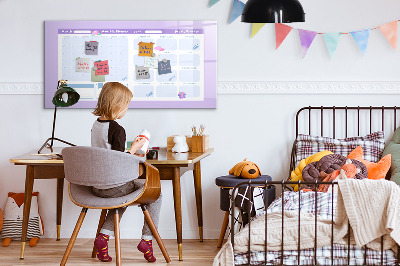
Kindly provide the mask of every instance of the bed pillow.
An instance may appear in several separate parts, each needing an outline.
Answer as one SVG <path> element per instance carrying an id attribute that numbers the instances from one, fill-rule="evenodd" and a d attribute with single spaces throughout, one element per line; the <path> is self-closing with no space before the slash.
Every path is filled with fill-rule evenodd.
<path id="1" fill-rule="evenodd" d="M 289 179 L 290 181 L 294 181 L 303 180 L 302 176 L 302 172 L 304 168 L 305 167 L 310 163 L 318 161 L 322 158 L 327 155 L 333 154 L 332 152 L 328 151 L 321 151 L 321 152 L 314 154 L 310 156 L 305 159 L 301 160 L 300 162 L 294 170 L 292 171 Z M 293 185 L 295 184 L 291 185 L 294 189 L 296 191 L 298 191 L 298 185 Z"/>
<path id="2" fill-rule="evenodd" d="M 353 150 L 347 157 L 348 158 L 357 160 L 363 163 L 367 167 L 368 173 L 368 179 L 373 179 L 375 180 L 384 179 L 389 170 L 389 169 L 391 165 L 391 154 L 388 154 L 383 157 L 379 162 L 375 163 L 365 160 L 363 154 L 363 149 L 359 146 Z"/>
<path id="3" fill-rule="evenodd" d="M 388 173 L 388 176 L 390 180 L 395 182 L 396 184 L 400 185 L 400 127 L 398 128 L 397 128 L 391 140 L 387 143 L 383 152 L 383 156 L 388 155 L 386 154 L 391 154 L 391 167 Z"/>
<path id="4" fill-rule="evenodd" d="M 312 136 L 308 135 L 299 134 L 296 140 L 296 145 L 295 149 L 296 153 L 295 164 L 297 165 L 302 159 L 306 158 L 311 155 L 324 150 L 328 150 L 336 154 L 340 154 L 347 157 L 348 154 L 357 147 L 361 146 L 364 152 L 364 159 L 371 162 L 377 162 L 380 160 L 382 153 L 384 149 L 384 135 L 383 131 L 378 131 L 362 137 L 354 137 L 342 139 L 335 139 L 327 137 Z"/>

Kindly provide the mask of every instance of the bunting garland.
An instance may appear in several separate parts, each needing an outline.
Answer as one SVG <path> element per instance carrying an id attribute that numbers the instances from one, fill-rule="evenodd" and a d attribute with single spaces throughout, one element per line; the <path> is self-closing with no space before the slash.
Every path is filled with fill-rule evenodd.
<path id="1" fill-rule="evenodd" d="M 300 41 L 302 49 L 302 58 L 304 58 L 315 37 L 317 33 L 317 32 L 310 31 L 298 29 L 299 33 Z"/>
<path id="2" fill-rule="evenodd" d="M 252 23 L 252 31 L 251 38 L 253 38 L 266 23 Z"/>
<path id="3" fill-rule="evenodd" d="M 383 34 L 395 51 L 397 48 L 397 39 L 398 25 L 398 21 L 392 21 L 394 22 L 387 23 L 378 27 L 379 29 Z"/>
<path id="4" fill-rule="evenodd" d="M 215 4 L 221 0 L 210 0 L 209 7 L 211 7 Z"/>
<path id="5" fill-rule="evenodd" d="M 292 29 L 293 28 L 284 24 L 278 23 L 275 24 L 276 38 L 276 49 L 278 49 L 278 48 L 290 32 Z"/>
<path id="6" fill-rule="evenodd" d="M 339 42 L 340 36 L 343 34 L 337 33 L 327 33 L 323 35 L 330 57 L 332 58 L 337 48 Z"/>
<path id="7" fill-rule="evenodd" d="M 289 33 L 293 30 L 299 30 L 300 43 L 302 48 L 302 57 L 304 58 L 313 41 L 317 35 L 322 35 L 326 45 L 330 57 L 333 58 L 335 52 L 338 46 L 341 36 L 345 34 L 351 34 L 362 54 L 365 55 L 367 49 L 371 30 L 375 30 L 379 29 L 394 50 L 398 49 L 397 48 L 398 20 L 397 20 L 378 26 L 378 27 L 348 32 L 321 33 L 302 29 L 297 29 L 284 24 L 277 23 L 275 24 L 276 44 L 276 49 L 278 49 Z M 229 25 L 241 15 L 245 5 L 243 1 L 237 0 L 232 0 L 232 8 L 229 20 Z M 251 37 L 252 38 L 257 34 L 266 23 L 253 23 Z M 209 7 L 211 7 L 221 0 L 210 0 Z"/>
<path id="8" fill-rule="evenodd" d="M 363 55 L 365 55 L 366 49 L 367 49 L 370 32 L 370 29 L 365 29 L 367 30 L 357 31 L 351 32 L 351 33 L 353 37 L 360 49 Z"/>
<path id="9" fill-rule="evenodd" d="M 243 10 L 245 5 L 244 3 L 238 0 L 233 0 L 233 4 L 231 14 L 229 21 L 229 23 L 231 23 L 235 20 L 240 16 L 241 16 Z"/>

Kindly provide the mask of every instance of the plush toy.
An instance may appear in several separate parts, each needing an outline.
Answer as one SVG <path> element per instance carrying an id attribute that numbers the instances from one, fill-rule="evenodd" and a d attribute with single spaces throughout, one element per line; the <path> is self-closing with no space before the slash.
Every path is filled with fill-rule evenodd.
<path id="1" fill-rule="evenodd" d="M 321 176 L 324 177 L 323 182 L 331 182 L 337 179 L 344 180 L 342 179 L 349 178 L 354 178 L 357 174 L 361 172 L 361 170 L 355 166 L 349 158 L 346 162 L 340 169 L 336 170 L 329 174 L 325 174 L 324 172 L 321 172 Z M 331 185 L 327 184 L 323 185 L 319 185 L 318 192 L 327 192 L 331 189 Z"/>
<path id="2" fill-rule="evenodd" d="M 1 231 L 3 242 L 3 246 L 5 247 L 9 246 L 11 240 L 21 240 L 21 231 L 22 229 L 24 193 L 16 193 L 10 192 L 4 209 L 4 220 L 3 227 Z M 43 235 L 43 226 L 38 210 L 38 202 L 37 197 L 39 193 L 35 191 L 32 195 L 31 205 L 28 226 L 27 239 L 30 239 L 29 246 L 35 246 L 41 235 Z"/>
<path id="3" fill-rule="evenodd" d="M 302 172 L 306 165 L 308 165 L 310 163 L 318 161 L 323 157 L 327 155 L 334 154 L 330 151 L 326 150 L 319 152 L 310 156 L 305 159 L 301 160 L 296 168 L 291 172 L 290 181 L 299 181 L 299 180 L 303 181 Z M 294 191 L 298 191 L 298 185 L 293 184 L 291 185 L 294 189 Z"/>
<path id="4" fill-rule="evenodd" d="M 188 152 L 189 150 L 189 148 L 186 141 L 186 137 L 185 136 L 181 136 L 177 135 L 178 136 L 175 136 L 173 140 L 175 144 L 176 145 L 172 148 L 172 152 L 179 152 L 177 153 L 184 152 Z"/>
<path id="5" fill-rule="evenodd" d="M 340 170 L 343 165 L 350 163 L 354 165 L 358 170 L 354 178 L 358 179 L 362 179 L 367 178 L 368 174 L 367 167 L 361 162 L 357 160 L 353 159 L 349 159 L 344 156 L 340 154 L 332 154 L 323 157 L 319 161 L 308 164 L 303 170 L 302 174 L 304 181 L 311 182 L 319 181 L 323 181 L 327 175 L 337 170 Z M 312 184 L 302 184 L 301 189 L 307 188 L 313 190 L 315 186 Z"/>
<path id="6" fill-rule="evenodd" d="M 360 161 L 366 165 L 368 172 L 368 179 L 372 179 L 376 180 L 380 179 L 384 179 L 390 168 L 391 164 L 391 154 L 388 154 L 382 158 L 379 162 L 375 163 L 367 161 L 363 159 L 363 151 L 361 146 L 359 146 L 353 150 L 348 156 L 349 159 L 355 159 L 359 161 Z"/>
<path id="7" fill-rule="evenodd" d="M 237 163 L 229 172 L 230 175 L 234 175 L 238 177 L 241 176 L 241 177 L 250 179 L 257 178 L 261 173 L 258 166 L 254 163 L 250 161 L 247 161 L 247 157 L 244 161 Z"/>

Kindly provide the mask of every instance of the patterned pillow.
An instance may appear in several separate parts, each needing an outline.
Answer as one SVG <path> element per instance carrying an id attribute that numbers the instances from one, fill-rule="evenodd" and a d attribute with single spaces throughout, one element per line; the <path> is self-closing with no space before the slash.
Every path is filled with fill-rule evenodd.
<path id="1" fill-rule="evenodd" d="M 377 162 L 380 160 L 384 147 L 384 135 L 383 131 L 378 131 L 362 137 L 354 137 L 342 139 L 335 139 L 327 137 L 322 137 L 299 134 L 296 140 L 295 153 L 295 160 L 296 166 L 303 159 L 320 151 L 327 150 L 337 154 L 340 154 L 347 157 L 350 152 L 358 146 L 361 146 L 364 152 L 364 159 L 371 162 Z"/>

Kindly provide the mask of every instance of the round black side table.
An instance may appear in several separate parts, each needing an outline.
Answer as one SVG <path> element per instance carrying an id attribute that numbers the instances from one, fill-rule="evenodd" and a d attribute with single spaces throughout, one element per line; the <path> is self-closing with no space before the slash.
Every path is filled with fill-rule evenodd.
<path id="1" fill-rule="evenodd" d="M 253 181 L 261 181 L 265 182 L 266 180 L 273 181 L 271 177 L 267 175 L 262 175 L 254 179 L 247 179 L 230 175 L 225 176 L 216 177 L 215 181 L 216 185 L 220 187 L 220 209 L 225 212 L 225 214 L 217 247 L 220 248 L 224 239 L 229 220 L 230 210 L 230 190 L 240 183 L 245 182 L 250 180 Z M 275 200 L 275 186 L 271 186 L 268 188 L 268 193 L 267 206 Z"/>

